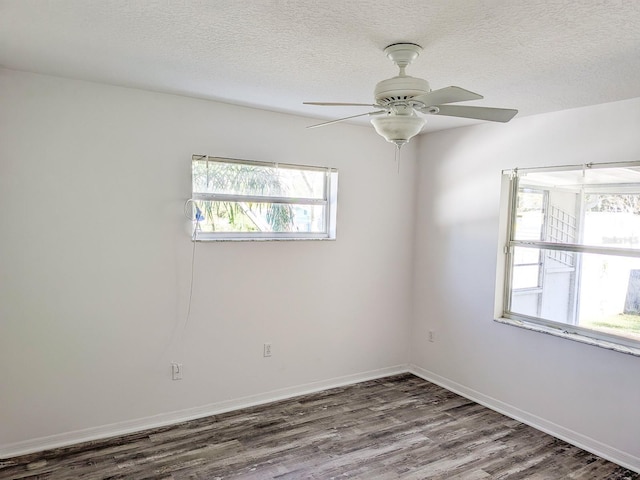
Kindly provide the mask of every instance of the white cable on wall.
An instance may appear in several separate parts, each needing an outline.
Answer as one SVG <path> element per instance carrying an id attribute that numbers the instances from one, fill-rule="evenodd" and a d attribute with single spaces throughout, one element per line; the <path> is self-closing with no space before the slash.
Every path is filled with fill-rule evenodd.
<path id="1" fill-rule="evenodd" d="M 184 205 L 184 215 L 195 224 L 192 234 L 192 247 L 190 267 L 191 268 L 187 311 L 186 316 L 182 322 L 176 321 L 168 343 L 164 351 L 166 353 L 177 339 L 178 343 L 177 350 L 177 358 L 182 359 L 184 352 L 184 334 L 190 320 L 191 314 L 193 295 L 195 268 L 196 244 L 197 233 L 200 229 L 201 213 L 196 205 L 197 212 L 195 217 L 189 213 L 188 209 L 190 205 L 195 205 L 194 199 L 188 199 Z M 182 363 L 181 362 L 173 362 L 175 363 Z"/>

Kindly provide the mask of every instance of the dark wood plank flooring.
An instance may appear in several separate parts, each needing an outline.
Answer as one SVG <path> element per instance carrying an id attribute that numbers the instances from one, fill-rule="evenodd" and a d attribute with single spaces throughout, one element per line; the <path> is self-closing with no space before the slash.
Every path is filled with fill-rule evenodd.
<path id="1" fill-rule="evenodd" d="M 405 480 L 558 479 L 637 480 L 639 475 L 488 409 L 410 374 L 403 374 L 196 420 L 126 436 L 83 444 L 0 461 L 0 479 L 212 479 L 217 480 L 244 479 L 401 479 Z"/>

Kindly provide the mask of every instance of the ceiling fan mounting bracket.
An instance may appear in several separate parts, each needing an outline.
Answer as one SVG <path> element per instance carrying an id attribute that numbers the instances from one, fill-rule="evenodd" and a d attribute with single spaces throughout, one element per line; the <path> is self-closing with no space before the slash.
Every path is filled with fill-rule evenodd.
<path id="1" fill-rule="evenodd" d="M 402 70 L 408 65 L 410 64 L 418 57 L 422 50 L 422 46 L 412 43 L 397 43 L 387 46 L 384 50 L 384 52 L 390 60 L 391 60 Z"/>
<path id="2" fill-rule="evenodd" d="M 405 68 L 417 58 L 422 50 L 422 47 L 413 43 L 396 43 L 388 46 L 384 49 L 384 53 L 398 66 L 400 70 L 399 75 L 382 81 L 377 84 L 374 91 L 374 97 L 377 104 L 387 108 L 391 108 L 405 104 L 413 97 L 424 95 L 431 91 L 429 83 L 426 80 L 409 76 L 405 74 Z"/>

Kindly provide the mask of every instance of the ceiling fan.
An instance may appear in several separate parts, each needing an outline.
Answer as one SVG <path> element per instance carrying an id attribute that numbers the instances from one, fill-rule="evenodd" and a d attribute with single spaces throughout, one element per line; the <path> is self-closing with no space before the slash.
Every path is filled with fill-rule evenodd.
<path id="1" fill-rule="evenodd" d="M 405 70 L 419 55 L 423 48 L 414 43 L 396 43 L 385 48 L 384 52 L 399 68 L 399 74 L 392 78 L 380 81 L 376 86 L 374 92 L 375 103 L 302 102 L 307 105 L 330 106 L 367 106 L 377 108 L 373 111 L 329 121 L 310 126 L 309 128 L 321 127 L 357 117 L 372 116 L 371 121 L 378 134 L 399 148 L 420 132 L 426 120 L 418 114 L 440 115 L 500 122 L 508 122 L 519 112 L 514 109 L 509 109 L 471 106 L 448 105 L 452 103 L 483 99 L 483 96 L 456 86 L 451 86 L 432 91 L 426 80 L 406 75 Z"/>

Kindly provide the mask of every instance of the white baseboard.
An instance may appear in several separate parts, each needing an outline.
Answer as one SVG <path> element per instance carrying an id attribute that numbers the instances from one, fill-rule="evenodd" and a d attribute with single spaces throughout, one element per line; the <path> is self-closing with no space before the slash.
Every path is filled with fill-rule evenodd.
<path id="1" fill-rule="evenodd" d="M 4 459 L 85 442 L 103 439 L 138 432 L 143 430 L 165 426 L 248 407 L 264 404 L 324 390 L 407 372 L 409 367 L 405 364 L 314 382 L 285 388 L 240 398 L 162 414 L 64 433 L 8 444 L 0 445 L 0 459 Z"/>
<path id="2" fill-rule="evenodd" d="M 426 380 L 502 414 L 546 433 L 589 452 L 613 462 L 630 470 L 640 473 L 640 458 L 600 442 L 594 439 L 544 419 L 486 395 L 415 365 L 411 364 L 409 368 L 409 372 Z"/>

